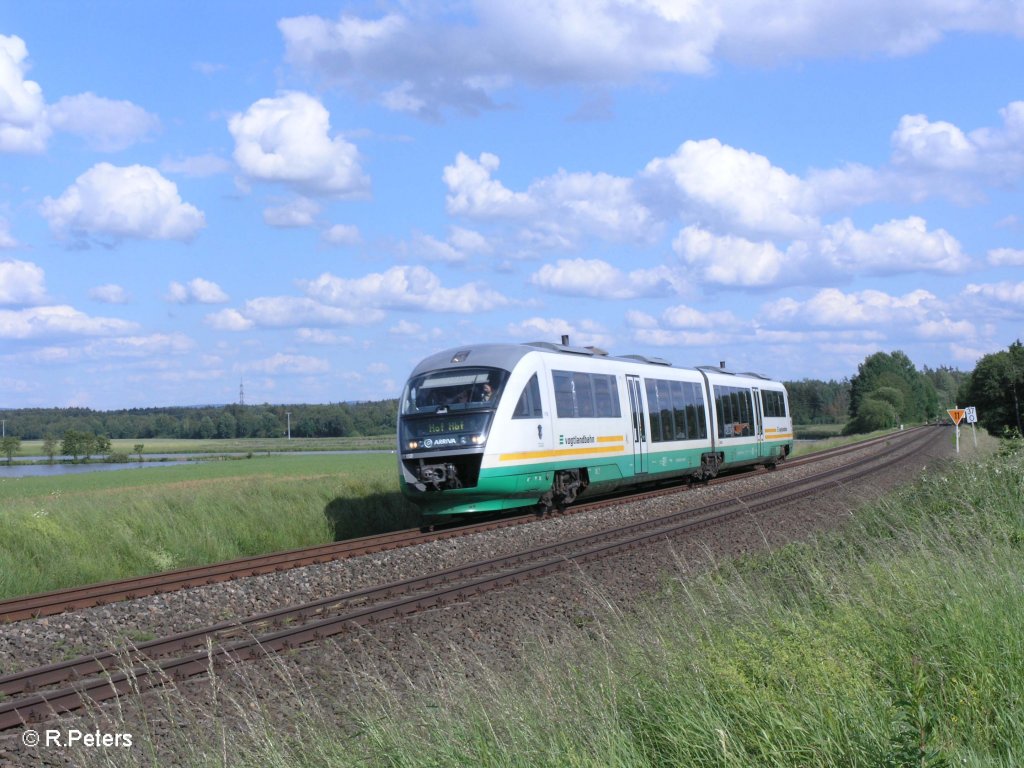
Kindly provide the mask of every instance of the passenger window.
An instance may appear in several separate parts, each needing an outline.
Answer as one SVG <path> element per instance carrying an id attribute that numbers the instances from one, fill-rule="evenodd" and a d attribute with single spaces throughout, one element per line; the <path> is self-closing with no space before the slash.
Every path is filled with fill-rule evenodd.
<path id="1" fill-rule="evenodd" d="M 513 419 L 529 419 L 542 417 L 542 412 L 539 383 L 537 374 L 534 374 L 524 388 L 515 408 L 513 415 Z"/>

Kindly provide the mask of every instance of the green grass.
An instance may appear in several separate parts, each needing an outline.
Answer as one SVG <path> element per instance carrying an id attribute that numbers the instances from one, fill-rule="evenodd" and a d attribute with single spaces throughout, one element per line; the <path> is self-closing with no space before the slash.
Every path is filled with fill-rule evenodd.
<path id="1" fill-rule="evenodd" d="M 311 451 L 392 450 L 395 446 L 395 435 L 382 436 L 327 438 L 263 438 L 215 439 L 208 440 L 159 438 L 141 439 L 116 439 L 111 441 L 113 451 L 126 453 L 133 458 L 137 455 L 136 445 L 143 445 L 143 456 L 155 454 L 206 453 L 253 453 Z M 14 459 L 32 457 L 45 456 L 42 440 L 24 440 L 18 452 L 14 454 Z"/>
<path id="2" fill-rule="evenodd" d="M 0 598 L 192 566 L 415 525 L 419 518 L 400 496 L 393 454 L 351 454 L 302 456 L 259 456 L 248 460 L 190 463 L 175 466 L 49 477 L 32 477 L 0 480 L 0 563 Z"/>
<path id="3" fill-rule="evenodd" d="M 363 695 L 309 696 L 306 683 L 284 661 L 274 662 L 293 714 L 281 723 L 280 710 L 266 711 L 258 697 L 219 695 L 215 680 L 207 708 L 176 707 L 183 738 L 161 728 L 135 737 L 157 753 L 166 750 L 186 765 L 281 766 L 713 766 L 972 767 L 1024 765 L 1024 452 L 1019 447 L 1001 456 L 934 468 L 924 479 L 858 514 L 843 531 L 788 545 L 769 554 L 706 564 L 702 573 L 667 579 L 660 597 L 627 614 L 600 607 L 612 603 L 597 585 L 562 628 L 531 635 L 529 618 L 511 627 L 505 637 L 527 637 L 523 662 L 508 669 L 487 667 L 464 652 L 438 646 L 431 670 L 409 669 L 404 693 L 395 693 L 385 680 L 362 682 Z M 103 755 L 131 765 L 132 755 Z"/>

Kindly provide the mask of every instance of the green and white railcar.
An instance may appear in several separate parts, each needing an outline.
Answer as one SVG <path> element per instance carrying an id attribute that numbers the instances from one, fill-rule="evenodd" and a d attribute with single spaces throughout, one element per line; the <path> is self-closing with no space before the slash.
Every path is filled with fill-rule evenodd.
<path id="1" fill-rule="evenodd" d="M 401 398 L 398 421 L 398 452 L 402 491 L 430 517 L 486 512 L 538 505 L 561 508 L 579 497 L 604 494 L 620 488 L 677 479 L 709 479 L 725 469 L 754 465 L 774 466 L 792 451 L 793 433 L 785 386 L 759 374 L 727 372 L 724 368 L 679 368 L 659 358 L 609 355 L 594 348 L 537 342 L 528 344 L 485 344 L 448 350 L 427 357 L 412 372 Z"/>

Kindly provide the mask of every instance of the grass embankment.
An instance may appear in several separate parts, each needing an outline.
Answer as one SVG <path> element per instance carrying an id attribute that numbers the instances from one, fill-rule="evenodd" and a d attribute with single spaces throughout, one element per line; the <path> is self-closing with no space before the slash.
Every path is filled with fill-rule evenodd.
<path id="1" fill-rule="evenodd" d="M 524 667 L 513 674 L 475 667 L 470 682 L 453 660 L 451 673 L 411 702 L 381 694 L 371 706 L 309 697 L 302 681 L 285 675 L 294 695 L 293 716 L 281 723 L 279 703 L 272 715 L 258 698 L 240 700 L 222 695 L 206 710 L 179 709 L 179 718 L 210 738 L 169 744 L 166 728 L 151 736 L 136 733 L 136 742 L 193 765 L 594 766 L 1015 766 L 1024 764 L 1024 639 L 1024 452 L 1020 448 L 984 461 L 941 468 L 890 499 L 858 514 L 843 532 L 785 547 L 771 554 L 714 564 L 702 575 L 668 581 L 663 595 L 638 615 L 605 614 L 600 620 L 566 628 L 557 644 L 539 635 Z M 438 668 L 453 656 L 448 649 L 438 648 Z"/>
<path id="2" fill-rule="evenodd" d="M 68 476 L 0 479 L 0 598 L 204 564 L 415 525 L 417 518 L 398 493 L 394 455 L 351 455 L 256 457 L 249 460 L 203 463 Z"/>

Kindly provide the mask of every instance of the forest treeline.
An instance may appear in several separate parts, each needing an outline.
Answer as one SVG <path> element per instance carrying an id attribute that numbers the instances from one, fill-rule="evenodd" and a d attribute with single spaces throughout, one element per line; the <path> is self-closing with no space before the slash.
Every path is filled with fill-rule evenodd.
<path id="1" fill-rule="evenodd" d="M 190 439 L 286 437 L 290 413 L 291 437 L 342 437 L 392 434 L 396 427 L 397 399 L 383 401 L 313 405 L 237 405 L 151 408 L 101 411 L 84 408 L 51 408 L 0 410 L 0 418 L 5 419 L 5 433 L 27 440 L 61 438 L 69 431 L 105 436 L 111 439 L 183 438 Z"/>
<path id="2" fill-rule="evenodd" d="M 946 409 L 970 404 L 977 408 L 981 424 L 996 435 L 1007 428 L 1021 432 L 1021 402 L 1024 398 L 1024 348 L 1018 340 L 1004 351 L 983 357 L 974 371 L 968 373 L 947 367 L 918 369 L 903 352 L 877 352 L 867 357 L 850 379 L 824 381 L 808 379 L 786 382 L 793 420 L 796 425 L 844 424 L 846 433 L 871 431 L 944 418 Z M 289 424 L 292 437 L 337 437 L 389 435 L 396 429 L 397 399 L 316 405 L 237 405 L 156 408 L 98 411 L 85 408 L 0 410 L 6 434 L 26 440 L 62 437 L 70 431 L 117 439 L 177 438 L 196 439 L 285 437 Z"/>

